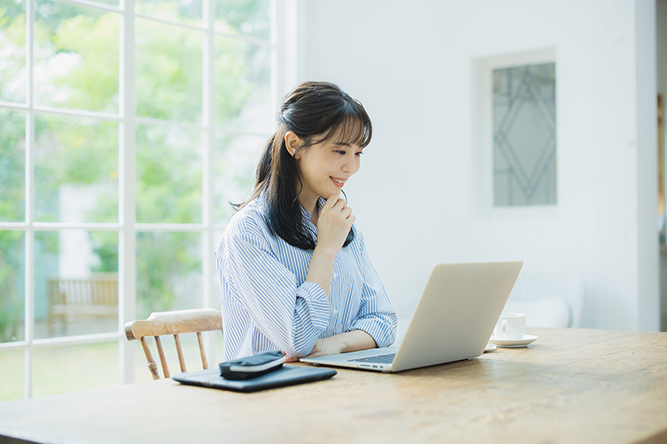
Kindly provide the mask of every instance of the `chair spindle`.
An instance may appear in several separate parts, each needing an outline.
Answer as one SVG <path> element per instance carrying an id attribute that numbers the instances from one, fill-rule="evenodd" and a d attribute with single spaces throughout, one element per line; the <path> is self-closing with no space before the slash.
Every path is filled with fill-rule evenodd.
<path id="1" fill-rule="evenodd" d="M 152 355 L 148 346 L 145 340 L 145 337 L 141 337 L 140 340 L 143 350 L 148 363 L 148 367 L 154 380 L 160 379 L 159 374 L 157 369 L 157 365 L 154 361 Z"/>
<path id="2" fill-rule="evenodd" d="M 180 340 L 178 334 L 174 334 L 174 338 L 177 350 L 177 351 L 181 372 L 187 372 L 184 358 L 181 346 Z"/>
<path id="3" fill-rule="evenodd" d="M 206 357 L 201 333 L 200 332 L 196 332 L 199 346 L 200 354 L 201 356 L 203 369 L 209 369 Z"/>
<path id="4" fill-rule="evenodd" d="M 170 373 L 167 361 L 163 350 L 159 336 L 154 336 L 160 359 L 163 371 L 164 377 L 166 378 L 170 378 Z"/>

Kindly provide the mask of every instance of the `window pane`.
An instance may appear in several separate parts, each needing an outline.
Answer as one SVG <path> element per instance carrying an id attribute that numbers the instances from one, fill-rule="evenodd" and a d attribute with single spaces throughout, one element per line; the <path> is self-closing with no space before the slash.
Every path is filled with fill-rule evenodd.
<path id="1" fill-rule="evenodd" d="M 24 398 L 25 376 L 25 355 L 23 350 L 0 350 L 0 368 L 2 368 L 2 381 L 0 384 L 0 402 L 14 400 L 19 400 Z"/>
<path id="2" fill-rule="evenodd" d="M 24 325 L 25 277 L 24 271 L 25 253 L 25 233 L 20 231 L 0 231 L 0 342 L 10 342 L 21 341 L 25 339 Z"/>
<path id="3" fill-rule="evenodd" d="M 555 63 L 499 69 L 493 70 L 494 160 L 494 193 L 496 206 L 538 205 L 553 205 L 557 203 L 556 182 L 556 94 Z"/>
<path id="4" fill-rule="evenodd" d="M 136 0 L 136 10 L 137 14 L 143 14 L 155 17 L 160 19 L 172 21 L 181 21 L 195 25 L 202 25 L 202 0 Z"/>
<path id="5" fill-rule="evenodd" d="M 143 223 L 202 223 L 202 131 L 173 126 L 169 127 L 140 125 L 137 128 L 137 221 Z"/>
<path id="6" fill-rule="evenodd" d="M 119 0 L 88 0 L 90 1 L 94 1 L 94 2 L 108 5 L 113 6 L 119 6 Z"/>
<path id="7" fill-rule="evenodd" d="M 233 34 L 246 35 L 268 40 L 271 34 L 270 24 L 271 24 L 271 0 L 216 0 L 216 10 L 215 31 Z"/>
<path id="8" fill-rule="evenodd" d="M 216 140 L 214 155 L 215 222 L 219 224 L 226 224 L 235 212 L 230 203 L 240 203 L 249 198 L 252 193 L 255 182 L 255 172 L 260 156 L 268 137 L 250 136 L 237 136 L 218 133 Z"/>
<path id="9" fill-rule="evenodd" d="M 0 110 L 0 197 L 0 221 L 7 221 L 16 222 L 25 221 L 25 114 L 21 112 L 5 111 Z"/>
<path id="10" fill-rule="evenodd" d="M 136 19 L 136 76 L 137 116 L 169 120 L 200 123 L 202 119 L 202 61 L 204 33 L 175 26 L 166 25 L 148 20 Z"/>
<path id="11" fill-rule="evenodd" d="M 118 341 L 113 342 L 70 346 L 60 346 L 34 349 L 33 362 L 33 396 L 43 396 L 69 392 L 80 391 L 119 385 L 119 360 Z"/>
<path id="12" fill-rule="evenodd" d="M 0 0 L 0 101 L 25 103 L 27 87 L 26 54 L 26 36 L 25 1 Z"/>
<path id="13" fill-rule="evenodd" d="M 118 222 L 118 124 L 94 119 L 40 116 L 36 116 L 35 121 L 36 144 L 35 149 L 35 218 L 39 221 L 80 222 Z"/>
<path id="14" fill-rule="evenodd" d="M 203 307 L 201 234 L 194 233 L 148 232 L 139 232 L 137 236 L 136 248 L 137 254 L 137 313 L 138 319 L 146 319 L 152 312 L 156 312 Z"/>
<path id="15" fill-rule="evenodd" d="M 52 337 L 111 332 L 118 331 L 118 232 L 91 232 L 84 230 L 69 229 L 58 231 L 35 232 L 35 337 L 39 339 Z"/>
<path id="16" fill-rule="evenodd" d="M 274 112 L 271 105 L 271 49 L 256 45 L 232 38 L 220 37 L 215 37 L 215 96 L 216 126 L 246 131 L 263 132 L 270 132 L 273 125 Z"/>
<path id="17" fill-rule="evenodd" d="M 120 14 L 102 12 L 82 7 L 42 0 L 38 0 L 36 4 L 35 19 L 34 74 L 35 104 L 42 105 L 114 113 L 118 113 L 119 75 L 119 32 Z"/>

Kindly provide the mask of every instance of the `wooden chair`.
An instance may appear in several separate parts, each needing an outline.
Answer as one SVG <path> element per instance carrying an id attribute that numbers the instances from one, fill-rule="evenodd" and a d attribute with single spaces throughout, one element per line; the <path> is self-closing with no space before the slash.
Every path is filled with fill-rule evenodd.
<path id="1" fill-rule="evenodd" d="M 148 368 L 154 380 L 160 379 L 157 367 L 145 338 L 149 336 L 154 337 L 165 379 L 171 376 L 159 336 L 173 335 L 177 351 L 181 372 L 187 372 L 179 338 L 179 334 L 196 333 L 202 362 L 203 369 L 209 369 L 204 350 L 201 332 L 208 331 L 222 331 L 222 319 L 220 310 L 210 309 L 194 309 L 177 311 L 152 313 L 147 320 L 136 320 L 125 324 L 125 332 L 128 340 L 140 340 L 145 355 L 148 363 Z"/>

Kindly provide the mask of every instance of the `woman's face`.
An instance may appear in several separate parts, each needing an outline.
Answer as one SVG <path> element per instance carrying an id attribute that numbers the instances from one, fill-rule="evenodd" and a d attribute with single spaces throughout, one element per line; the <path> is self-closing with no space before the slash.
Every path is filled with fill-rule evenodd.
<path id="1" fill-rule="evenodd" d="M 335 137 L 330 140 L 316 144 L 299 151 L 296 155 L 298 173 L 303 184 L 303 188 L 300 195 L 300 200 L 307 210 L 311 210 L 310 206 L 314 204 L 319 196 L 327 199 L 333 195 L 338 195 L 348 179 L 359 170 L 361 153 L 363 149 L 357 145 L 338 141 Z"/>

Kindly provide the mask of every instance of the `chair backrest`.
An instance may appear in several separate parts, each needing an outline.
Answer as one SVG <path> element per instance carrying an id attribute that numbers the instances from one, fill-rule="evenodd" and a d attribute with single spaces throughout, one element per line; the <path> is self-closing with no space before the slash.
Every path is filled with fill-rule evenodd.
<path id="1" fill-rule="evenodd" d="M 162 335 L 173 335 L 177 351 L 181 372 L 187 371 L 179 338 L 179 334 L 196 333 L 202 362 L 203 369 L 209 369 L 204 349 L 201 332 L 208 331 L 222 331 L 222 318 L 220 310 L 210 309 L 194 309 L 177 311 L 152 313 L 147 320 L 137 320 L 124 324 L 127 340 L 140 340 L 148 363 L 149 370 L 154 379 L 160 379 L 156 364 L 144 337 L 153 336 L 155 340 L 163 372 L 165 378 L 170 378 L 170 374 L 167 362 L 160 339 Z"/>

